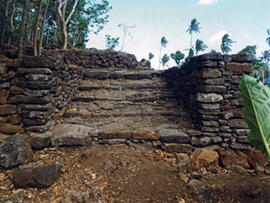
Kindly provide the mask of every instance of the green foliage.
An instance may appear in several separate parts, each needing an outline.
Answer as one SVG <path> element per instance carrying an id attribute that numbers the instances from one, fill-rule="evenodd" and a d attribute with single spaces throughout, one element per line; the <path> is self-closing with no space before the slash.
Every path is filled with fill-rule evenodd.
<path id="1" fill-rule="evenodd" d="M 164 48 L 165 48 L 168 42 L 168 40 L 163 36 L 161 39 L 160 43 L 161 43 L 159 55 L 159 67 L 160 69 L 160 64 L 163 63 L 161 57 L 162 46 Z M 164 68 L 164 65 L 163 66 Z"/>
<path id="2" fill-rule="evenodd" d="M 193 49 L 189 49 L 188 59 L 189 58 L 194 56 L 194 50 Z"/>
<path id="3" fill-rule="evenodd" d="M 166 54 L 164 54 L 162 58 L 162 60 L 163 68 L 164 68 L 166 64 L 167 64 L 170 59 L 170 57 Z"/>
<path id="4" fill-rule="evenodd" d="M 261 82 L 259 82 L 254 78 L 247 75 L 244 75 L 240 84 L 239 87 L 243 97 L 244 111 L 244 120 L 248 125 L 251 131 L 248 137 L 248 141 L 253 144 L 255 148 L 263 152 L 266 151 L 268 160 L 270 160 L 270 151 L 269 147 L 270 141 L 270 124 L 269 126 L 270 120 L 270 91 L 269 87 Z"/>
<path id="5" fill-rule="evenodd" d="M 120 37 L 112 37 L 109 35 L 105 35 L 106 43 L 106 48 L 110 50 L 114 50 L 119 43 L 119 41 Z"/>
<path id="6" fill-rule="evenodd" d="M 254 58 L 256 56 L 256 52 L 257 46 L 255 45 L 251 46 L 253 45 L 249 45 L 247 46 L 238 53 L 246 53 L 244 54 L 252 55 Z"/>
<path id="7" fill-rule="evenodd" d="M 182 59 L 184 59 L 185 55 L 180 51 L 176 51 L 176 52 L 171 54 L 170 56 L 175 62 L 179 67 L 180 64 Z"/>
<path id="8" fill-rule="evenodd" d="M 194 48 L 193 47 L 192 42 L 192 33 L 199 33 L 200 31 L 199 23 L 195 17 L 194 19 L 192 19 L 188 29 L 185 31 L 188 32 L 190 35 L 190 49 Z"/>
<path id="9" fill-rule="evenodd" d="M 225 34 L 222 39 L 221 48 L 222 53 L 227 54 L 232 51 L 231 50 L 232 43 L 235 43 L 235 41 L 234 41 L 229 38 L 229 34 Z"/>
<path id="10" fill-rule="evenodd" d="M 196 55 L 197 55 L 199 51 L 204 51 L 209 47 L 201 40 L 197 39 L 195 45 L 195 49 Z"/>
<path id="11" fill-rule="evenodd" d="M 150 68 L 151 68 L 151 62 L 148 60 L 146 60 L 146 66 Z"/>
<path id="12" fill-rule="evenodd" d="M 150 52 L 148 55 L 148 58 L 150 61 L 153 57 L 154 59 L 154 54 Z"/>
<path id="13" fill-rule="evenodd" d="M 212 50 L 211 48 L 210 53 L 217 53 L 217 51 L 213 49 Z"/>
<path id="14" fill-rule="evenodd" d="M 187 33 L 192 34 L 193 32 L 196 33 L 200 32 L 200 26 L 199 28 L 200 21 L 199 23 L 195 17 L 194 19 L 192 19 L 190 24 L 189 27 L 186 32 L 189 32 Z"/>
<path id="15" fill-rule="evenodd" d="M 261 60 L 266 64 L 270 66 L 270 50 L 264 50 L 266 51 L 262 52 Z"/>
<path id="16" fill-rule="evenodd" d="M 168 42 L 166 38 L 163 36 L 161 39 L 161 46 L 165 48 L 166 47 Z"/>
<path id="17" fill-rule="evenodd" d="M 87 43 L 89 34 L 97 34 L 103 29 L 104 25 L 108 22 L 109 16 L 108 14 L 112 8 L 109 4 L 109 0 L 79 0 L 74 13 L 71 18 L 67 26 L 68 38 L 68 47 L 85 48 Z M 63 35 L 60 22 L 59 17 L 57 13 L 58 1 L 53 1 L 51 0 L 48 9 L 45 27 L 44 32 L 44 36 L 43 47 L 52 48 L 60 48 L 63 43 Z M 18 46 L 19 40 L 21 20 L 22 20 L 22 14 L 24 3 L 24 1 L 15 1 L 15 14 L 13 19 L 14 23 L 14 27 L 12 31 L 9 24 L 4 39 L 4 43 L 6 44 L 10 43 L 10 45 Z M 27 14 L 27 19 L 25 31 L 25 35 L 23 39 L 23 46 L 31 46 L 32 39 L 34 27 L 35 15 L 37 10 L 36 1 L 30 1 L 29 8 Z M 5 2 L 0 0 L 0 30 L 2 30 L 4 23 L 2 16 L 4 15 Z M 72 1 L 68 1 L 66 9 L 66 15 L 71 12 L 72 6 Z M 43 6 L 41 20 L 43 16 L 45 6 Z M 46 0 L 43 0 L 44 5 L 45 4 Z"/>
<path id="18" fill-rule="evenodd" d="M 250 76 L 251 76 L 264 83 L 266 78 L 270 77 L 269 76 L 269 73 L 267 65 L 264 63 L 262 59 L 258 58 L 257 60 L 257 58 L 253 60 L 252 65 L 252 72 L 251 70 Z"/>
<path id="19" fill-rule="evenodd" d="M 189 50 L 188 56 L 185 58 L 185 63 L 189 62 L 190 58 L 194 56 L 194 51 L 192 48 L 190 49 Z"/>

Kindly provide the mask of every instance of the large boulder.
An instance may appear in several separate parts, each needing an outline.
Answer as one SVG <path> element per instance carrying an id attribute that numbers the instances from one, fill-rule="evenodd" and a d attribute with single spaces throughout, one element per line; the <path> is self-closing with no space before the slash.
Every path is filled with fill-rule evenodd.
<path id="1" fill-rule="evenodd" d="M 237 165 L 242 167 L 246 169 L 249 169 L 250 167 L 250 165 L 248 161 L 248 156 L 242 152 L 236 152 L 228 150 L 226 150 L 222 148 L 221 147 L 218 151 L 218 153 L 219 153 L 222 165 L 226 168 L 229 168 L 233 165 Z"/>
<path id="2" fill-rule="evenodd" d="M 66 146 L 83 145 L 87 145 L 91 144 L 92 140 L 92 137 L 94 137 L 98 135 L 97 129 L 92 128 L 87 126 L 75 124 L 61 124 L 54 127 L 51 140 L 51 145 L 54 146 Z"/>
<path id="3" fill-rule="evenodd" d="M 219 156 L 219 155 L 216 151 L 205 149 L 198 149 L 194 151 L 191 156 L 191 160 L 197 165 L 195 166 L 204 167 L 214 167 L 218 166 Z"/>
<path id="4" fill-rule="evenodd" d="M 51 165 L 45 166 L 43 165 L 29 166 L 24 166 L 13 170 L 12 173 L 12 180 L 13 184 L 17 187 L 25 188 L 26 187 L 31 187 L 44 188 L 48 187 L 54 183 L 60 176 L 61 172 L 61 165 L 55 164 Z"/>
<path id="5" fill-rule="evenodd" d="M 32 160 L 33 154 L 31 147 L 21 136 L 20 134 L 17 134 L 13 136 L 6 139 L 2 142 L 0 144 L 0 167 L 5 168 L 5 169 L 14 167 L 20 164 L 23 164 L 28 162 Z"/>

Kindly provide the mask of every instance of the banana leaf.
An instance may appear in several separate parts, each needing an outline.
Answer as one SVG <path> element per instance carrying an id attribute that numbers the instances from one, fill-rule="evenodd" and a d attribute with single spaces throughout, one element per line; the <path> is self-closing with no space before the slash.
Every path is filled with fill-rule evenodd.
<path id="1" fill-rule="evenodd" d="M 268 86 L 263 84 L 262 82 L 258 81 L 254 78 L 244 74 L 240 83 L 239 88 L 242 94 L 244 107 L 244 120 L 248 125 L 250 130 L 250 134 L 248 136 L 248 141 L 257 149 L 264 153 L 266 150 L 267 157 L 270 161 L 270 152 L 269 148 L 270 142 L 270 90 Z"/>

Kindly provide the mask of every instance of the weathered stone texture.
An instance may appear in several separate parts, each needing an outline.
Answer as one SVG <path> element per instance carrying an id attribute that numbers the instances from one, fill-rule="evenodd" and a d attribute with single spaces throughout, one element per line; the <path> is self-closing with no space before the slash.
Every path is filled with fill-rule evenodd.
<path id="1" fill-rule="evenodd" d="M 26 141 L 21 138 L 21 135 L 18 134 L 6 139 L 0 143 L 0 167 L 7 168 L 9 168 L 17 166 L 20 164 L 26 163 L 32 160 L 33 154 L 31 147 Z"/>
<path id="2" fill-rule="evenodd" d="M 150 143 L 167 151 L 174 151 L 182 152 L 191 150 L 193 146 L 204 147 L 210 145 L 218 145 L 228 148 L 239 150 L 250 149 L 246 137 L 248 133 L 247 126 L 243 120 L 242 105 L 242 96 L 238 89 L 242 74 L 251 71 L 251 57 L 242 54 L 229 56 L 224 56 L 218 53 L 212 53 L 194 57 L 180 68 L 174 67 L 165 71 L 156 71 L 144 69 L 137 61 L 134 55 L 106 50 L 88 49 L 90 50 L 66 50 L 44 51 L 43 55 L 38 57 L 24 56 L 22 60 L 23 67 L 14 68 L 2 67 L 0 78 L 0 132 L 11 135 L 20 132 L 26 132 L 29 136 L 29 142 L 33 147 L 38 149 L 51 145 L 83 145 L 95 142 L 112 144 L 133 142 L 138 143 Z M 80 117 L 78 124 L 70 124 L 57 125 L 53 130 L 54 120 L 58 121 L 63 115 L 76 123 L 78 120 L 72 117 Z M 116 119 L 132 117 L 139 119 L 155 118 L 150 122 L 135 124 L 137 122 L 126 123 Z M 165 118 L 172 123 L 181 120 L 182 124 L 175 126 L 154 126 L 161 118 Z M 72 100 L 75 104 L 73 108 L 67 110 Z M 48 130 L 52 131 L 52 137 L 48 135 Z M 82 107 L 86 102 L 90 103 L 86 107 Z M 98 126 L 91 125 L 94 120 Z M 84 125 L 95 126 L 91 128 Z M 77 91 L 82 91 L 78 95 Z M 188 122 L 192 123 L 187 126 Z"/>
<path id="3" fill-rule="evenodd" d="M 197 127 L 202 133 L 198 136 L 192 136 L 191 144 L 198 146 L 207 146 L 215 143 L 238 150 L 244 150 L 250 148 L 250 147 L 246 141 L 246 137 L 249 131 L 247 129 L 248 127 L 243 120 L 242 101 L 242 96 L 238 88 L 243 73 L 250 73 L 252 65 L 251 66 L 252 57 L 243 54 L 228 56 L 224 56 L 220 54 L 205 54 L 200 56 L 192 57 L 189 62 L 180 68 L 176 68 L 176 67 L 166 70 L 163 75 L 167 80 L 169 86 L 174 89 L 178 101 L 185 106 L 193 117 Z M 234 138 L 233 136 L 238 136 L 238 139 Z"/>
<path id="4" fill-rule="evenodd" d="M 7 104 L 3 105 L 0 105 L 0 115 L 9 115 L 14 114 L 16 113 L 16 109 L 17 109 L 16 105 L 12 105 Z"/>
<path id="5" fill-rule="evenodd" d="M 54 165 L 50 165 L 44 166 L 45 165 L 27 166 L 21 167 L 13 170 L 11 174 L 12 176 L 11 180 L 16 187 L 22 188 L 29 187 L 46 188 L 53 184 L 60 176 L 61 174 L 61 165 L 53 164 Z"/>
<path id="6" fill-rule="evenodd" d="M 92 137 L 96 137 L 97 135 L 97 130 L 87 126 L 79 125 L 62 124 L 57 126 L 53 129 L 51 140 L 52 147 L 53 146 L 63 146 L 82 145 L 87 145 L 91 144 L 92 141 Z"/>

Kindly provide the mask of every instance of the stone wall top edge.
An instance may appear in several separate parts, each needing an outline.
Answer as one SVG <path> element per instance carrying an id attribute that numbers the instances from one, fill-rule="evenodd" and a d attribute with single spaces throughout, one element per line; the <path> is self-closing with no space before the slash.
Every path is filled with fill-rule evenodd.
<path id="1" fill-rule="evenodd" d="M 224 55 L 220 53 L 207 53 L 205 54 L 200 55 L 192 57 L 191 56 L 190 62 L 192 63 L 197 62 L 208 61 L 206 60 L 214 61 L 218 61 L 235 62 L 252 62 L 254 59 L 255 58 L 251 55 L 250 55 L 243 53 L 228 55 Z"/>
<path id="2" fill-rule="evenodd" d="M 120 55 L 131 56 L 135 57 L 135 55 L 131 53 L 124 52 L 111 50 L 106 49 L 100 50 L 102 49 L 90 48 L 88 49 L 71 49 L 63 50 L 65 49 L 51 50 L 47 50 L 43 51 L 43 54 L 46 55 L 50 55 L 55 53 L 64 54 L 73 53 L 85 55 L 92 54 L 103 54 Z"/>

